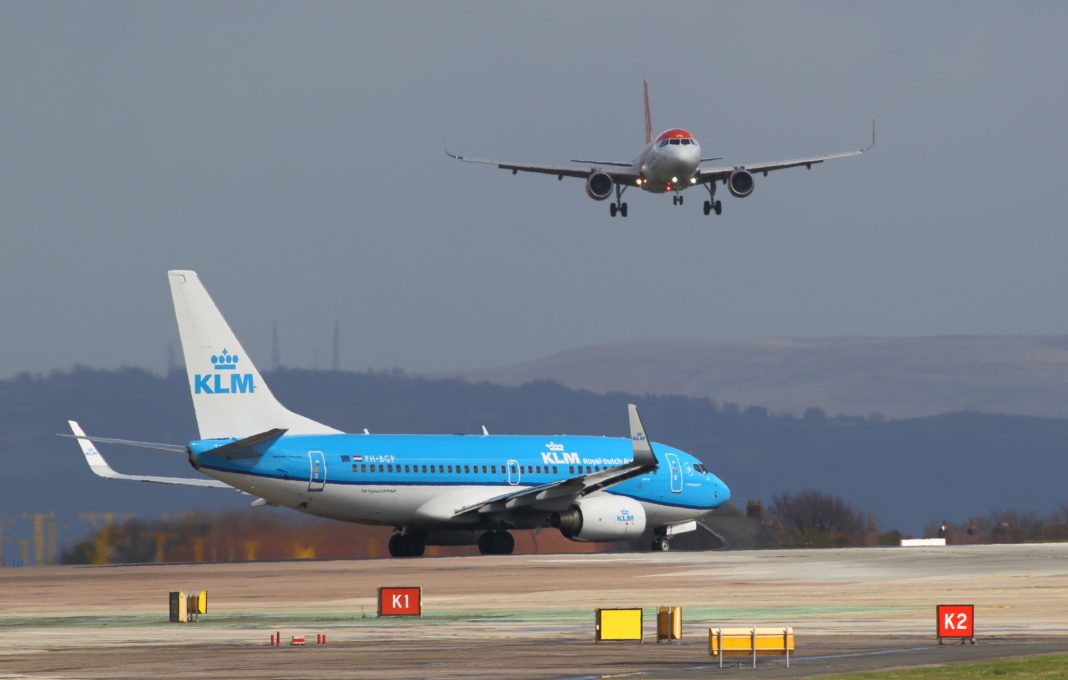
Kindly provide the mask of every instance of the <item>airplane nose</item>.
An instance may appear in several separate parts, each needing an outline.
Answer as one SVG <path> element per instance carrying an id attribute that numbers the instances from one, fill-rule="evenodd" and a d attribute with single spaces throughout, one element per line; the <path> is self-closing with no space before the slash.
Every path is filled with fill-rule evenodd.
<path id="1" fill-rule="evenodd" d="M 720 480 L 717 479 L 717 481 L 713 488 L 713 501 L 719 505 L 727 503 L 731 497 L 731 492 L 728 486 Z"/>

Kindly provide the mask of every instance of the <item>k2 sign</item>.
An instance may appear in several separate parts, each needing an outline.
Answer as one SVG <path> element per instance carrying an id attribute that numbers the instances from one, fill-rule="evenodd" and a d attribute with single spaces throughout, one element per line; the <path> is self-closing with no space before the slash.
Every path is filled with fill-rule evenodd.
<path id="1" fill-rule="evenodd" d="M 974 643 L 974 605 L 937 605 L 936 610 L 936 628 L 940 645 L 943 638 L 960 638 L 963 645 L 966 639 Z"/>

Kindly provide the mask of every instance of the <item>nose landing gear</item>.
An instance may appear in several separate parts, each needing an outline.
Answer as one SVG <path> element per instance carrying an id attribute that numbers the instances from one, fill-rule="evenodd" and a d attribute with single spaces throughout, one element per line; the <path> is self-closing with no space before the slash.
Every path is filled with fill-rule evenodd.
<path id="1" fill-rule="evenodd" d="M 682 205 L 684 201 L 684 196 L 680 194 L 677 194 L 673 196 L 673 204 L 676 205 Z"/>
<path id="2" fill-rule="evenodd" d="M 668 552 L 671 548 L 670 540 L 665 536 L 656 536 L 652 542 L 651 546 L 651 550 L 655 552 Z"/>

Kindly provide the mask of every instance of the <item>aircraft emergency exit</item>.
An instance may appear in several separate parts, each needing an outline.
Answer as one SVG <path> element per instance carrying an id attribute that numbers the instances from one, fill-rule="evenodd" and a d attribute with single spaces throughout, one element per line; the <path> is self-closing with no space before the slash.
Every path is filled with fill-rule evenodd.
<path id="1" fill-rule="evenodd" d="M 730 489 L 691 454 L 649 440 L 635 405 L 628 405 L 630 437 L 495 435 L 407 435 L 347 434 L 288 410 L 276 399 L 193 271 L 170 271 L 169 279 L 200 437 L 181 445 L 87 436 L 75 421 L 68 422 L 76 438 L 92 471 L 101 477 L 153 483 L 231 488 L 256 497 L 252 505 L 274 504 L 329 519 L 396 527 L 388 547 L 392 556 L 421 556 L 426 545 L 477 544 L 482 554 L 511 554 L 515 542 L 508 530 L 554 527 L 574 541 L 648 541 L 654 550 L 669 550 L 672 535 L 696 529 L 696 519 L 729 500 Z M 134 446 L 182 454 L 206 479 L 122 474 L 110 468 L 93 443 Z"/>
<path id="2" fill-rule="evenodd" d="M 710 195 L 703 205 L 703 215 L 722 214 L 721 201 L 715 198 L 717 183 L 722 182 L 733 196 L 743 198 L 752 194 L 755 187 L 755 174 L 766 176 L 771 171 L 803 166 L 809 169 L 814 165 L 829 160 L 859 155 L 869 150 L 875 143 L 875 132 L 873 123 L 871 144 L 859 150 L 789 160 L 724 166 L 701 166 L 703 162 L 720 161 L 721 157 L 702 158 L 700 145 L 694 135 L 685 129 L 671 128 L 653 137 L 647 81 L 643 81 L 645 124 L 645 146 L 634 160 L 627 162 L 572 160 L 570 165 L 542 165 L 472 158 L 452 153 L 446 148 L 446 155 L 461 161 L 495 165 L 512 173 L 529 172 L 556 175 L 559 181 L 568 176 L 585 179 L 587 196 L 601 202 L 615 194 L 615 200 L 609 205 L 611 217 L 628 215 L 628 204 L 622 201 L 623 193 L 632 186 L 654 194 L 671 193 L 674 205 L 682 205 L 684 201 L 683 191 L 694 186 L 703 186 Z"/>

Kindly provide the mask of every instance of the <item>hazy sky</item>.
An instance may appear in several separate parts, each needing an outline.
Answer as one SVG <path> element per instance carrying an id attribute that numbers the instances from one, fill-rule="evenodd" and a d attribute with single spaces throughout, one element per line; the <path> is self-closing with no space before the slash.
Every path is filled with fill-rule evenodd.
<path id="1" fill-rule="evenodd" d="M 1068 333 L 1068 192 L 1066 98 L 1068 4 L 1062 2 L 586 3 L 43 2 L 0 2 L 0 377 L 72 366 L 165 368 L 168 343 L 178 339 L 164 270 L 196 268 L 253 357 L 268 366 L 272 322 L 278 322 L 284 364 L 329 366 L 333 320 L 341 321 L 343 367 L 450 370 L 523 360 L 579 345 L 627 340 L 786 336 Z M 688 190 L 686 204 L 631 190 L 629 219 L 609 218 L 608 205 L 587 199 L 581 181 L 506 172 L 447 159 L 441 141 L 470 156 L 551 163 L 577 158 L 631 159 L 642 145 L 641 79 L 650 80 L 654 128 L 685 127 L 726 164 L 765 161 L 860 148 L 878 118 L 878 145 L 867 155 L 761 177 L 749 199 L 723 198 L 723 216 L 702 216 L 703 190 Z"/>

